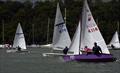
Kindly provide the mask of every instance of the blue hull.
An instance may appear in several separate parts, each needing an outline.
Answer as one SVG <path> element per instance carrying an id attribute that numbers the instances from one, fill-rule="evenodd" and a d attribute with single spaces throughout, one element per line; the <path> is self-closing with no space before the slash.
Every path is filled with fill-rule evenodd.
<path id="1" fill-rule="evenodd" d="M 87 54 L 89 55 L 85 54 L 82 54 L 78 55 L 67 55 L 63 56 L 64 60 L 67 61 L 74 61 L 87 62 L 112 62 L 116 60 L 116 58 L 115 58 L 110 54 L 101 54 L 97 55 L 93 54 Z"/>

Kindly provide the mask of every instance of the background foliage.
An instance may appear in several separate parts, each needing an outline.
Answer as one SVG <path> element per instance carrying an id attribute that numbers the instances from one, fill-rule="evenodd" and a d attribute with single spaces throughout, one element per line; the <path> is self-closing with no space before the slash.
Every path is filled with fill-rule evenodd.
<path id="1" fill-rule="evenodd" d="M 1 1 L 0 2 L 0 43 L 2 43 L 2 24 L 4 23 L 5 32 L 4 30 L 5 35 L 5 38 L 4 42 L 12 44 L 16 30 L 18 23 L 20 22 L 22 26 L 25 36 L 27 44 L 32 44 L 33 37 L 32 32 L 32 27 L 34 23 L 34 39 L 36 44 L 43 44 L 47 43 L 47 32 L 48 18 L 50 18 L 50 23 L 49 32 L 50 30 L 49 37 L 49 42 L 53 41 L 52 40 L 53 30 L 54 21 L 56 12 L 56 5 L 58 1 L 59 0 L 53 1 L 35 2 L 35 6 L 33 8 L 33 4 L 31 2 L 27 1 L 23 3 L 16 1 L 9 1 L 9 0 L 5 2 Z M 110 41 L 113 35 L 118 28 L 117 24 L 118 20 L 120 23 L 120 1 L 113 0 L 110 2 L 104 3 L 98 0 L 94 3 L 93 4 L 90 0 L 89 3 L 89 5 L 92 13 L 95 19 L 98 24 L 99 29 L 100 29 L 103 36 L 107 44 Z M 79 20 L 81 16 L 82 7 L 83 5 L 83 1 L 81 0 L 66 0 L 66 2 L 64 3 L 60 2 L 60 4 L 63 15 L 64 17 L 64 9 L 66 6 L 67 12 L 67 18 L 66 23 L 67 21 L 67 27 L 71 38 L 71 40 L 74 33 Z"/>

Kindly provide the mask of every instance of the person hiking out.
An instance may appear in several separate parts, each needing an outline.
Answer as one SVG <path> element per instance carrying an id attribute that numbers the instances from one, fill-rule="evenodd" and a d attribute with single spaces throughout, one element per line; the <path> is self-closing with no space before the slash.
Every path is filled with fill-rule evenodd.
<path id="1" fill-rule="evenodd" d="M 99 47 L 95 41 L 93 48 L 94 49 L 92 49 L 94 54 L 102 54 L 102 49 L 101 51 L 100 45 Z"/>

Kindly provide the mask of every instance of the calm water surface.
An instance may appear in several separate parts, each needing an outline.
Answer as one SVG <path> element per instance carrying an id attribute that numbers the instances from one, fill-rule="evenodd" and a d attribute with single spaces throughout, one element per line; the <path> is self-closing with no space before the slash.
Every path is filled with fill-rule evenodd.
<path id="1" fill-rule="evenodd" d="M 28 48 L 29 52 L 30 53 L 6 53 L 6 49 L 0 49 L 0 73 L 120 73 L 120 50 L 111 50 L 111 52 L 118 60 L 116 62 L 100 63 L 92 63 L 76 62 L 63 62 L 65 61 L 61 58 L 63 57 L 52 57 L 54 56 L 48 57 L 44 57 L 43 58 L 42 53 L 49 52 L 50 52 L 50 49 L 44 48 Z"/>

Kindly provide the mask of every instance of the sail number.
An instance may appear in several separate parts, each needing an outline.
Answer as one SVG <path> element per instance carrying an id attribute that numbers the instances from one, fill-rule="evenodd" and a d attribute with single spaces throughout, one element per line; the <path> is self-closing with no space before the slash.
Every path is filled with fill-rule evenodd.
<path id="1" fill-rule="evenodd" d="M 61 34 L 63 32 L 66 31 L 65 26 L 64 28 L 64 24 L 60 25 L 58 25 L 58 29 Z"/>
<path id="2" fill-rule="evenodd" d="M 94 28 L 88 28 L 88 32 L 93 32 L 98 31 L 98 28 L 96 27 L 92 27 Z"/>

